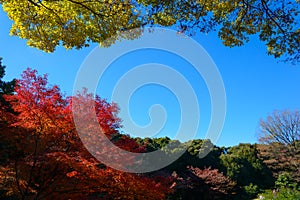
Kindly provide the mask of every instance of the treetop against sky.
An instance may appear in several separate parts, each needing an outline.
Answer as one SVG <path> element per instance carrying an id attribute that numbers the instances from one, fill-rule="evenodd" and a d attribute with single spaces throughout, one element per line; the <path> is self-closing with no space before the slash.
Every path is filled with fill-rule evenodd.
<path id="1" fill-rule="evenodd" d="M 125 32 L 135 28 L 141 28 L 148 26 L 176 27 L 178 31 L 190 34 L 197 32 L 207 33 L 216 30 L 224 45 L 231 47 L 235 46 L 239 46 L 249 41 L 249 36 L 255 34 L 259 35 L 259 39 L 265 43 L 267 47 L 267 52 L 275 57 L 279 57 L 284 56 L 285 59 L 292 61 L 299 61 L 300 56 L 299 43 L 300 32 L 299 21 L 299 2 L 292 0 L 280 0 L 276 1 L 266 0 L 233 0 L 223 1 L 213 0 L 209 1 L 201 0 L 196 1 L 184 0 L 159 1 L 145 0 L 96 0 L 90 1 L 74 0 L 52 1 L 20 0 L 1 0 L 2 8 L 13 22 L 10 32 L 11 35 L 15 35 L 21 38 L 27 39 L 27 44 L 47 52 L 53 52 L 58 45 L 62 45 L 67 48 L 80 48 L 88 46 L 92 42 L 99 43 L 104 46 L 110 45 L 120 38 L 131 39 L 139 37 L 140 33 L 138 32 L 128 34 Z"/>

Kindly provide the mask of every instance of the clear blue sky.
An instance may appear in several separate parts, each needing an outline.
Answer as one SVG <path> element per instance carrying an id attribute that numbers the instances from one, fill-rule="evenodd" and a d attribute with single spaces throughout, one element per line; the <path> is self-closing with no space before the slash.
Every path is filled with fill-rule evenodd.
<path id="1" fill-rule="evenodd" d="M 197 35 L 193 38 L 198 41 L 206 50 L 214 61 L 218 68 L 223 79 L 226 91 L 227 101 L 227 109 L 226 118 L 223 130 L 217 144 L 221 146 L 231 146 L 243 142 L 248 142 L 252 143 L 257 142 L 257 137 L 256 133 L 259 120 L 265 117 L 276 109 L 296 109 L 300 107 L 300 66 L 293 66 L 289 64 L 280 63 L 272 57 L 266 55 L 266 48 L 255 36 L 251 42 L 242 47 L 229 48 L 223 46 L 221 42 L 214 33 L 207 35 Z M 26 41 L 8 35 L 11 23 L 8 19 L 5 13 L 1 10 L 0 15 L 1 26 L 0 27 L 0 56 L 4 58 L 3 63 L 7 66 L 5 80 L 10 80 L 14 78 L 18 78 L 22 71 L 29 67 L 37 69 L 40 74 L 48 73 L 50 83 L 59 85 L 62 91 L 69 95 L 72 93 L 74 81 L 78 70 L 86 57 L 97 44 L 90 45 L 91 47 L 79 50 L 66 50 L 60 46 L 54 53 L 45 53 L 36 49 L 26 46 Z M 158 136 L 166 135 L 172 137 L 179 125 L 180 119 L 180 113 L 175 105 L 178 103 L 176 99 L 172 93 L 166 89 L 155 85 L 148 85 L 133 94 L 129 107 L 134 121 L 138 124 L 146 126 L 149 122 L 148 110 L 151 105 L 159 103 L 164 105 L 168 116 L 165 127 L 161 131 Z M 99 95 L 109 99 L 109 94 L 114 84 L 122 74 L 122 70 L 127 70 L 138 63 L 138 59 L 142 58 L 148 62 L 157 52 L 145 52 L 123 60 L 121 59 L 114 65 L 121 65 L 119 69 L 107 74 L 99 85 Z M 206 88 L 204 83 L 201 79 L 195 82 L 187 66 L 186 72 L 184 67 L 182 73 L 187 75 L 192 85 L 196 89 L 200 104 L 201 118 L 199 133 L 198 137 L 203 137 L 204 133 L 207 128 L 210 116 L 210 103 Z M 184 62 L 176 62 L 166 55 L 162 59 L 155 62 L 161 62 L 176 68 L 176 63 L 184 64 Z"/>

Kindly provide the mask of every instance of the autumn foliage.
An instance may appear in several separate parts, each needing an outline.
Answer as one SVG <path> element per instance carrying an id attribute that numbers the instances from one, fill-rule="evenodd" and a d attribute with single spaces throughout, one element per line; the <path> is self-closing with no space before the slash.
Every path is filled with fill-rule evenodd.
<path id="1" fill-rule="evenodd" d="M 36 71 L 28 68 L 15 83 L 14 92 L 8 92 L 1 94 L 0 125 L 0 199 L 132 199 L 136 200 L 143 199 L 151 200 L 172 199 L 206 200 L 215 199 L 250 199 L 256 196 L 260 190 L 269 189 L 275 185 L 275 179 L 288 170 L 296 182 L 295 187 L 299 184 L 299 170 L 296 166 L 299 155 L 299 149 L 291 156 L 286 153 L 286 145 L 272 144 L 280 146 L 281 152 L 275 152 L 267 145 L 259 145 L 241 144 L 228 148 L 215 146 L 208 140 L 202 140 L 198 139 L 191 142 L 182 142 L 168 138 L 133 138 L 128 135 L 120 134 L 118 130 L 122 128 L 121 120 L 118 116 L 119 107 L 114 103 L 110 103 L 96 95 L 95 96 L 84 89 L 71 97 L 64 97 L 57 85 L 49 85 L 47 75 L 39 76 Z M 115 162 L 120 165 L 134 166 L 138 163 L 134 155 L 124 156 L 110 146 L 108 142 L 126 151 L 137 153 L 144 153 L 161 149 L 167 154 L 173 153 L 162 148 L 167 144 L 179 144 L 174 147 L 174 152 L 189 145 L 188 149 L 183 156 L 170 165 L 160 170 L 143 174 L 133 174 L 114 169 L 97 157 L 106 158 L 113 156 Z M 199 156 L 203 147 L 211 148 L 210 153 L 204 158 Z M 293 146 L 298 147 L 298 141 Z M 92 151 L 87 146 L 92 147 Z"/>
<path id="2" fill-rule="evenodd" d="M 164 184 L 159 183 L 153 178 L 148 178 L 144 176 L 117 171 L 106 166 L 95 159 L 84 147 L 77 133 L 72 117 L 72 101 L 80 99 L 81 101 L 89 100 L 93 97 L 85 91 L 72 98 L 64 98 L 57 85 L 49 86 L 46 75 L 40 77 L 35 70 L 27 69 L 16 83 L 14 95 L 4 95 L 5 100 L 10 103 L 15 114 L 5 112 L 5 115 L 13 116 L 10 121 L 1 121 L 1 135 L 2 141 L 11 151 L 0 151 L 7 159 L 3 160 L 6 164 L 1 169 L 1 181 L 3 185 L 4 196 L 20 199 L 141 199 L 164 199 L 171 190 L 166 180 Z M 120 121 L 116 116 L 118 109 L 116 105 L 108 103 L 97 96 L 93 99 L 95 104 L 96 117 L 104 133 L 93 132 L 95 136 L 103 133 L 110 139 L 114 139 L 115 143 L 122 148 L 135 151 L 143 151 L 143 148 L 127 136 L 119 134 L 117 130 L 120 126 Z"/>

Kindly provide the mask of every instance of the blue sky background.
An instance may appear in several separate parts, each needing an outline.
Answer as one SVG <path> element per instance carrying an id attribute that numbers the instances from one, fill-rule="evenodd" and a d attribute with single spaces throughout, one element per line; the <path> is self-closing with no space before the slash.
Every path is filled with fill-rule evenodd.
<path id="1" fill-rule="evenodd" d="M 265 117 L 276 109 L 296 109 L 300 107 L 300 66 L 291 65 L 286 63 L 280 63 L 272 57 L 266 55 L 266 47 L 254 35 L 251 42 L 242 47 L 229 48 L 224 46 L 214 33 L 207 35 L 199 34 L 194 37 L 206 50 L 217 65 L 224 82 L 227 98 L 227 113 L 223 131 L 216 145 L 229 146 L 247 142 L 253 143 L 257 141 L 257 131 L 259 120 Z M 49 83 L 59 85 L 61 89 L 67 95 L 71 95 L 76 74 L 85 58 L 97 44 L 90 45 L 91 47 L 78 50 L 66 50 L 60 46 L 54 53 L 45 53 L 41 51 L 27 46 L 26 41 L 8 35 L 11 24 L 5 13 L 0 11 L 0 56 L 4 58 L 3 63 L 7 66 L 4 81 L 19 77 L 23 70 L 30 67 L 38 70 L 39 74 L 49 73 Z M 133 56 L 118 60 L 111 72 L 107 72 L 99 86 L 99 95 L 109 100 L 111 90 L 118 77 L 125 71 L 140 61 L 147 63 L 156 57 L 156 62 L 162 62 L 176 68 L 180 68 L 181 72 L 186 75 L 197 92 L 200 104 L 201 117 L 199 133 L 197 137 L 203 138 L 205 131 L 208 126 L 210 115 L 210 101 L 205 84 L 201 78 L 196 80 L 188 66 L 182 67 L 186 62 L 175 60 L 166 54 L 162 55 L 157 52 L 142 52 Z M 180 119 L 180 112 L 176 98 L 165 88 L 154 85 L 148 85 L 135 92 L 132 97 L 129 106 L 134 121 L 140 125 L 147 125 L 150 119 L 147 113 L 150 106 L 157 103 L 164 104 L 168 118 L 165 126 L 157 136 L 168 136 L 173 137 L 179 125 Z"/>

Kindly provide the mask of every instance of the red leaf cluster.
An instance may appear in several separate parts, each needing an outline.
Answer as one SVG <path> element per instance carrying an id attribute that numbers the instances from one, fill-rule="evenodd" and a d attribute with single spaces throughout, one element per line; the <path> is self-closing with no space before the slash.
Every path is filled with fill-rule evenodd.
<path id="1" fill-rule="evenodd" d="M 0 169 L 0 182 L 4 180 L 1 175 L 6 171 L 15 172 L 10 174 L 13 180 L 9 182 L 9 193 L 20 199 L 96 199 L 164 199 L 171 191 L 168 180 L 162 181 L 163 177 L 158 180 L 144 176 L 122 172 L 110 168 L 99 162 L 86 150 L 77 133 L 74 121 L 74 110 L 80 117 L 86 132 L 84 137 L 88 138 L 87 143 L 97 144 L 98 135 L 103 134 L 117 146 L 125 150 L 135 152 L 144 152 L 144 149 L 128 136 L 119 134 L 117 129 L 121 127 L 120 120 L 117 116 L 118 108 L 116 104 L 107 102 L 98 96 L 94 97 L 85 90 L 73 97 L 64 98 L 57 85 L 52 86 L 48 85 L 47 75 L 41 76 L 37 75 L 37 71 L 28 68 L 22 75 L 21 79 L 17 81 L 14 94 L 5 96 L 6 101 L 10 103 L 15 114 L 1 112 L 1 125 L 6 131 L 1 133 L 1 138 L 5 138 L 4 142 L 8 145 L 9 152 L 2 152 L 9 157 L 5 161 L 6 167 Z M 133 157 L 123 157 L 115 155 L 119 159 L 125 160 L 129 164 L 133 161 Z M 113 156 L 114 151 L 102 145 L 101 153 L 109 152 Z M 97 124 L 89 123 L 96 120 Z M 95 115 L 91 115 L 94 111 Z"/>

